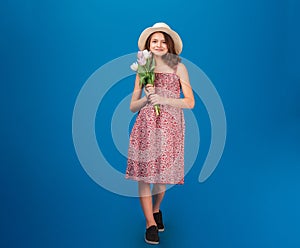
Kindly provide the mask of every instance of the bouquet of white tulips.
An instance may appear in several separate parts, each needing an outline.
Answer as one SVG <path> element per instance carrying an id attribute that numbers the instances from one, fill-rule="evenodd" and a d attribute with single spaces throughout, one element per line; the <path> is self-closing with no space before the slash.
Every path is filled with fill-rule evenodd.
<path id="1" fill-rule="evenodd" d="M 142 50 L 144 51 L 139 51 L 137 55 L 137 62 L 134 63 L 130 66 L 132 70 L 136 71 L 138 73 L 140 80 L 140 86 L 145 86 L 148 84 L 154 86 L 155 75 L 154 71 L 155 67 L 155 61 L 153 57 L 151 52 L 147 50 Z M 159 105 L 155 105 L 154 107 L 155 109 L 156 115 L 159 115 L 160 111 L 160 109 Z"/>

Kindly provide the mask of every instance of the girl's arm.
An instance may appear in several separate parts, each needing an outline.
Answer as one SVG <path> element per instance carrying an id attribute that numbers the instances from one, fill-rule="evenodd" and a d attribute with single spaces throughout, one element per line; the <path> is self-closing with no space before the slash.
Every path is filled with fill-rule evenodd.
<path id="1" fill-rule="evenodd" d="M 160 104 L 164 105 L 165 104 L 175 107 L 192 109 L 194 107 L 195 103 L 192 87 L 191 86 L 189 80 L 188 72 L 185 66 L 181 63 L 179 63 L 177 69 L 177 74 L 180 78 L 180 81 L 182 90 L 184 97 L 179 99 L 169 98 L 162 97 L 156 94 L 151 94 L 149 97 L 149 101 L 150 101 L 152 105 Z"/>
<path id="2" fill-rule="evenodd" d="M 142 92 L 142 90 L 139 85 L 139 77 L 137 73 L 136 77 L 135 84 L 132 96 L 130 105 L 130 109 L 132 112 L 136 112 L 138 111 L 147 104 L 149 96 L 154 93 L 154 89 L 150 89 L 154 87 L 146 87 L 144 91 L 146 95 L 145 96 L 141 98 Z"/>

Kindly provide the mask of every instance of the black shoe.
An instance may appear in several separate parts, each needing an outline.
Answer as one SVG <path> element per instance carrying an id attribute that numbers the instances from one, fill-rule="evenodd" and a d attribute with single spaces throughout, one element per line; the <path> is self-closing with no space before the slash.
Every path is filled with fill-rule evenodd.
<path id="1" fill-rule="evenodd" d="M 163 222 L 162 213 L 160 209 L 158 213 L 154 213 L 153 215 L 156 223 L 157 225 L 157 227 L 159 232 L 163 232 L 164 230 L 164 226 Z"/>
<path id="2" fill-rule="evenodd" d="M 159 244 L 159 241 L 158 230 L 157 226 L 154 225 L 150 226 L 150 227 L 146 229 L 145 238 L 145 242 L 149 244 Z"/>

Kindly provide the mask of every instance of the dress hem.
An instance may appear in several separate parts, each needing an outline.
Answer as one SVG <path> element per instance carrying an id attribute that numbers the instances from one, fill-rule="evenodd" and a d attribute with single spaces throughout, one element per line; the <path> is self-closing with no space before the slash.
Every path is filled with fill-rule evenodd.
<path id="1" fill-rule="evenodd" d="M 132 176 L 125 176 L 125 179 L 137 181 L 142 181 L 146 183 L 159 184 L 163 184 L 178 185 L 183 185 L 184 183 L 184 181 L 174 182 L 175 181 L 171 182 L 169 181 L 165 182 L 159 181 L 154 181 L 141 178 Z"/>

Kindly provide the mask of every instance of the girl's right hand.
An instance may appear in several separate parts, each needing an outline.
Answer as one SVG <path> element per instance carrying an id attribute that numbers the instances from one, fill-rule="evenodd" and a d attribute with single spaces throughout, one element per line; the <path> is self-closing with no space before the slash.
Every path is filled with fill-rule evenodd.
<path id="1" fill-rule="evenodd" d="M 153 85 L 149 84 L 148 84 L 144 87 L 144 91 L 148 101 L 149 101 L 149 99 L 150 95 L 155 94 L 155 90 Z"/>

